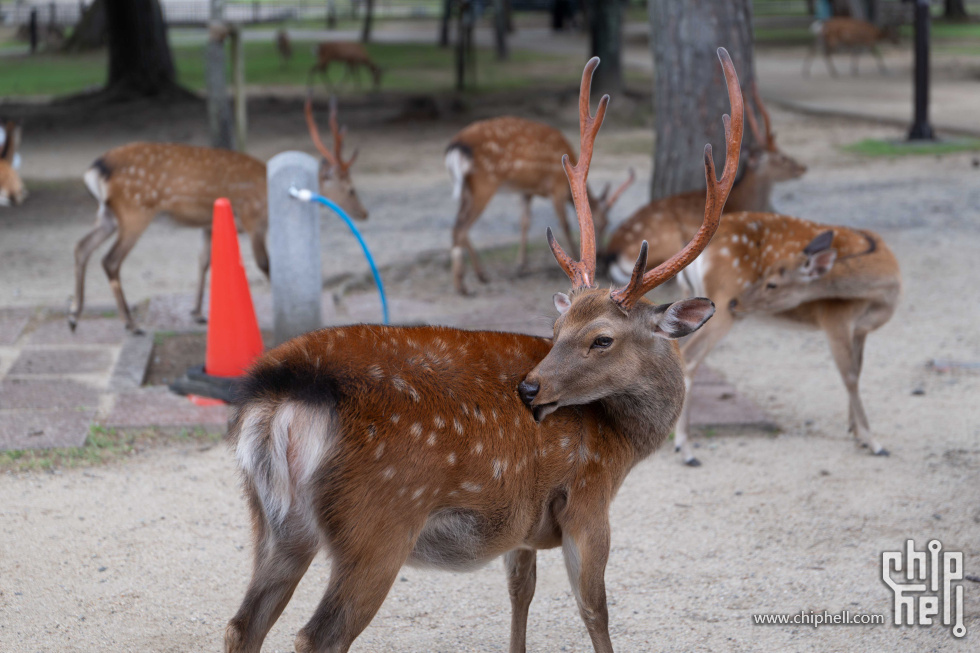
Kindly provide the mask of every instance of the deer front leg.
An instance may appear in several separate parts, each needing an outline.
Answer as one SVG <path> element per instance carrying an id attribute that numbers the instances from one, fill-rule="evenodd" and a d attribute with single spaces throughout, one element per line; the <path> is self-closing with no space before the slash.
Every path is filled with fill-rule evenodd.
<path id="1" fill-rule="evenodd" d="M 601 516 L 591 513 L 571 520 L 562 526 L 562 549 L 569 580 L 583 620 L 589 633 L 595 653 L 612 653 L 613 649 L 608 630 L 608 615 L 604 579 L 604 574 L 610 546 L 610 529 L 606 510 L 602 510 Z"/>
<path id="2" fill-rule="evenodd" d="M 522 198 L 522 204 L 523 208 L 521 218 L 521 237 L 518 256 L 518 274 L 524 274 L 527 270 L 527 236 L 531 221 L 531 206 L 532 196 L 525 194 Z"/>
<path id="3" fill-rule="evenodd" d="M 135 335 L 142 335 L 143 331 L 138 327 L 132 317 L 121 286 L 120 273 L 121 264 L 148 225 L 152 215 L 146 214 L 140 216 L 131 214 L 130 218 L 136 218 L 119 223 L 119 236 L 102 262 L 115 298 L 120 315 L 124 319 L 127 329 Z"/>
<path id="4" fill-rule="evenodd" d="M 489 278 L 484 271 L 476 251 L 469 239 L 469 231 L 481 214 L 492 196 L 495 189 L 478 185 L 475 189 L 473 180 L 469 177 L 464 183 L 460 205 L 453 231 L 453 243 L 451 252 L 452 272 L 455 288 L 458 293 L 462 295 L 468 294 L 464 281 L 465 271 L 465 255 L 469 254 L 470 259 L 479 280 L 484 283 L 488 282 Z"/>
<path id="5" fill-rule="evenodd" d="M 202 313 L 202 308 L 204 291 L 207 272 L 210 266 L 211 252 L 211 238 L 212 234 L 211 229 L 207 228 L 202 230 L 202 249 L 199 255 L 199 280 L 196 297 L 195 305 L 191 312 L 191 315 L 197 323 L 207 323 Z"/>
<path id="6" fill-rule="evenodd" d="M 520 549 L 508 552 L 504 557 L 504 561 L 512 607 L 512 614 L 510 644 L 510 653 L 526 653 L 526 634 L 528 613 L 530 604 L 533 598 L 536 582 L 536 551 Z"/>
<path id="7" fill-rule="evenodd" d="M 102 204 L 99 208 L 94 228 L 78 241 L 75 248 L 75 293 L 70 302 L 68 313 L 68 321 L 70 328 L 74 332 L 84 305 L 84 288 L 86 268 L 91 254 L 117 230 L 117 222 L 106 205 Z"/>
<path id="8" fill-rule="evenodd" d="M 872 45 L 871 50 L 872 54 L 876 59 L 879 69 L 880 74 L 885 75 L 889 75 L 888 70 L 885 65 L 883 58 L 877 45 Z"/>

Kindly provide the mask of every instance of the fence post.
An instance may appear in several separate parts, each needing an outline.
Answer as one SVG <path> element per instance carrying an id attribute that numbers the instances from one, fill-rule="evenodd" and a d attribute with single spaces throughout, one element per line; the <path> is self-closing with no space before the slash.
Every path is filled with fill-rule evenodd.
<path id="1" fill-rule="evenodd" d="M 277 154 L 267 163 L 269 225 L 268 240 L 274 321 L 274 343 L 278 344 L 298 335 L 321 327 L 322 278 L 320 252 L 320 222 L 317 207 L 314 203 L 298 201 L 289 195 L 289 188 L 317 190 L 319 162 L 308 154 L 293 151 Z"/>
<path id="2" fill-rule="evenodd" d="M 236 24 L 231 27 L 232 84 L 234 104 L 234 116 L 235 144 L 237 151 L 246 151 L 247 131 L 247 99 L 245 85 L 245 47 L 241 25 Z"/>

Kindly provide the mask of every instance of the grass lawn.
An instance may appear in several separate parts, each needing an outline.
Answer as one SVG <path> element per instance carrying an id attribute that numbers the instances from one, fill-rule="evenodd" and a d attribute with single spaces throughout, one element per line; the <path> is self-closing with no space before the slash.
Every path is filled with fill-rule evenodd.
<path id="1" fill-rule="evenodd" d="M 909 155 L 934 155 L 949 154 L 968 151 L 980 151 L 980 139 L 959 139 L 947 141 L 925 142 L 911 142 L 868 139 L 842 147 L 846 151 L 871 157 L 893 157 Z"/>
<path id="2" fill-rule="evenodd" d="M 71 94 L 103 85 L 107 74 L 106 52 L 80 55 L 41 54 L 31 57 L 11 57 L 4 61 L 4 74 L 0 76 L 0 97 Z M 378 44 L 368 46 L 369 53 L 384 70 L 383 89 L 422 92 L 452 90 L 454 81 L 453 50 L 422 44 Z M 481 91 L 516 89 L 544 84 L 575 83 L 580 73 L 578 61 L 574 65 L 561 56 L 513 50 L 509 61 L 498 63 L 491 50 L 479 49 L 477 55 L 477 84 Z M 305 86 L 309 69 L 314 62 L 313 42 L 293 42 L 293 59 L 283 68 L 273 42 L 247 42 L 246 47 L 246 79 L 248 84 L 266 86 Z M 179 83 L 199 91 L 204 85 L 204 46 L 177 46 L 173 50 Z M 338 86 L 338 93 L 356 92 L 358 88 L 348 81 Z M 343 69 L 336 64 L 331 71 L 331 78 L 338 82 L 343 76 Z M 362 74 L 362 89 L 371 88 L 366 69 Z"/>

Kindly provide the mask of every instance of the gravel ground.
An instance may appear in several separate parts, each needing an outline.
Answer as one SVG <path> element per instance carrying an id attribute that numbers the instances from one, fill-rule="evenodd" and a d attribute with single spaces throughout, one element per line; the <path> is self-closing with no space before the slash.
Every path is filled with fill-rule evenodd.
<path id="1" fill-rule="evenodd" d="M 782 434 L 718 433 L 698 439 L 703 467 L 690 470 L 666 449 L 636 468 L 612 507 L 613 547 L 606 576 L 613 641 L 620 651 L 963 651 L 980 649 L 980 603 L 976 584 L 966 582 L 966 641 L 955 640 L 945 626 L 755 626 L 752 613 L 818 611 L 892 615 L 891 594 L 881 579 L 880 552 L 938 537 L 948 550 L 964 551 L 966 574 L 980 574 L 980 404 L 980 375 L 964 372 L 939 374 L 926 367 L 931 358 L 980 361 L 977 252 L 980 247 L 980 175 L 967 155 L 871 161 L 840 153 L 837 144 L 897 134 L 883 128 L 776 112 L 782 147 L 812 167 L 803 179 L 780 186 L 775 203 L 781 209 L 804 217 L 874 229 L 884 236 L 902 263 L 906 295 L 891 322 L 869 338 L 862 387 L 873 430 L 893 456 L 874 458 L 855 448 L 846 432 L 846 397 L 821 334 L 754 319 L 739 324 L 708 361 L 785 427 Z M 231 454 L 223 445 L 199 448 L 174 443 L 106 467 L 0 475 L 0 651 L 80 650 L 212 651 L 220 649 L 221 632 L 243 594 L 250 570 L 249 528 Z M 379 613 L 353 651 L 507 651 L 509 605 L 501 564 L 466 575 L 405 569 Z M 430 128 L 421 141 L 370 136 L 363 148 L 362 193 L 373 212 L 369 234 L 387 262 L 444 246 L 452 207 L 439 152 L 454 130 Z M 61 211 L 47 210 L 41 186 L 22 213 L 4 212 L 0 257 L 17 256 L 0 277 L 0 303 L 60 304 L 70 288 L 70 247 L 95 209 L 80 200 Z M 590 651 L 591 647 L 572 600 L 558 551 L 539 555 L 538 588 L 529 623 L 529 650 Z M 123 267 L 133 302 L 157 292 L 188 292 L 193 286 L 193 251 L 185 270 L 161 271 L 174 248 L 197 247 L 196 235 L 159 223 Z M 286 651 L 326 586 L 330 562 L 318 557 L 267 641 L 265 651 Z M 642 130 L 617 130 L 608 126 L 596 154 L 598 177 L 612 179 L 626 164 L 635 164 L 641 180 L 648 174 L 649 136 Z M 498 270 L 495 281 L 472 300 L 475 311 L 492 308 L 495 294 L 525 295 L 539 320 L 561 282 L 541 273 L 517 284 Z M 500 198 L 477 230 L 478 246 L 514 241 L 517 201 Z M 442 302 L 449 287 L 448 271 L 427 265 L 424 272 L 392 282 L 392 292 Z M 108 303 L 108 290 L 94 264 L 90 281 L 92 301 Z M 543 203 L 536 212 L 535 232 L 540 236 L 551 212 Z M 617 218 L 639 203 L 644 191 L 635 188 Z M 336 259 L 326 244 L 325 267 Z M 399 165 L 413 170 L 395 177 Z"/>

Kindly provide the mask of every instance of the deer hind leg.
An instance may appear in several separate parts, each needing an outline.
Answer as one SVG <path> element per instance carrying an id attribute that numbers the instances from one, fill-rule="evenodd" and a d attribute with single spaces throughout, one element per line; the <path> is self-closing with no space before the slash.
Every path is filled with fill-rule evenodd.
<path id="1" fill-rule="evenodd" d="M 202 247 L 199 257 L 199 281 L 196 296 L 195 305 L 191 312 L 192 316 L 197 323 L 206 323 L 207 319 L 203 317 L 202 309 L 203 299 L 206 277 L 210 264 L 211 256 L 211 240 L 212 232 L 210 228 L 206 228 L 202 230 Z"/>
<path id="2" fill-rule="evenodd" d="M 119 223 L 119 234 L 114 244 L 102 261 L 103 267 L 106 273 L 115 298 L 120 315 L 124 319 L 127 329 L 135 335 L 142 335 L 143 331 L 136 326 L 124 296 L 120 278 L 120 268 L 123 261 L 145 230 L 152 218 L 152 213 L 135 211 L 128 214 L 132 219 Z"/>
<path id="3" fill-rule="evenodd" d="M 612 653 L 613 649 L 608 630 L 608 614 L 604 578 L 604 574 L 610 546 L 610 530 L 607 513 L 603 508 L 562 520 L 562 549 L 569 580 L 582 618 L 588 631 L 596 653 Z"/>
<path id="4" fill-rule="evenodd" d="M 828 70 L 828 72 L 834 77 L 839 76 L 835 67 L 832 59 L 831 48 L 825 44 L 823 48 L 823 53 Z"/>
<path id="5" fill-rule="evenodd" d="M 268 254 L 266 246 L 266 233 L 264 228 L 250 233 L 250 240 L 254 258 L 257 265 L 267 279 L 270 277 L 270 267 Z"/>
<path id="6" fill-rule="evenodd" d="M 697 331 L 689 336 L 680 346 L 685 366 L 685 394 L 683 406 L 675 428 L 674 452 L 681 452 L 684 464 L 693 467 L 700 466 L 700 461 L 694 456 L 689 440 L 690 418 L 693 381 L 698 368 L 708 354 L 732 327 L 734 319 L 729 309 L 726 297 L 712 318 Z"/>
<path id="7" fill-rule="evenodd" d="M 299 632 L 294 643 L 296 653 L 344 653 L 377 613 L 414 545 L 415 539 L 393 527 L 386 532 L 359 533 L 357 528 L 345 536 L 348 541 L 360 543 L 357 549 L 334 542 L 332 546 L 332 567 L 329 585 L 313 616 Z M 397 523 L 397 518 L 386 519 L 387 524 Z M 416 534 L 421 531 L 421 525 L 412 532 Z"/>
<path id="8" fill-rule="evenodd" d="M 877 45 L 872 45 L 871 50 L 872 54 L 876 59 L 879 69 L 880 74 L 884 75 L 888 75 L 890 73 L 886 67 L 879 49 L 878 49 Z"/>
<path id="9" fill-rule="evenodd" d="M 457 292 L 462 295 L 468 294 L 464 281 L 465 271 L 465 261 L 464 256 L 468 254 L 478 279 L 485 284 L 490 280 L 483 268 L 478 255 L 469 238 L 469 231 L 482 213 L 493 194 L 493 189 L 474 185 L 470 177 L 464 183 L 459 210 L 453 230 L 453 243 L 451 253 L 453 280 Z"/>
<path id="10" fill-rule="evenodd" d="M 536 551 L 523 549 L 517 549 L 507 553 L 504 557 L 504 561 L 512 607 L 511 633 L 510 640 L 510 653 L 526 653 L 526 632 L 529 607 L 534 595 L 536 583 Z"/>
<path id="11" fill-rule="evenodd" d="M 86 268 L 91 254 L 117 230 L 117 220 L 110 210 L 104 203 L 100 203 L 94 228 L 78 241 L 75 248 L 75 293 L 70 302 L 68 314 L 68 321 L 70 328 L 74 332 L 84 305 L 84 289 Z"/>
<path id="12" fill-rule="evenodd" d="M 253 486 L 249 491 L 253 515 L 257 515 L 254 541 L 255 547 L 253 574 L 241 606 L 236 614 L 227 625 L 225 633 L 225 653 L 259 653 L 263 641 L 289 601 L 296 587 L 308 568 L 317 551 L 318 543 L 307 534 L 290 534 L 287 529 L 277 534 L 265 525 L 258 497 Z"/>
<path id="13" fill-rule="evenodd" d="M 518 256 L 518 270 L 519 274 L 524 274 L 527 270 L 527 237 L 531 221 L 531 206 L 532 196 L 525 194 L 522 198 L 521 233 L 521 237 Z"/>
<path id="14" fill-rule="evenodd" d="M 867 332 L 855 332 L 853 311 L 848 309 L 831 310 L 827 311 L 821 325 L 827 334 L 833 358 L 849 395 L 849 428 L 860 445 L 869 448 L 874 455 L 888 455 L 889 452 L 876 441 L 871 433 L 869 423 L 859 393 L 859 379 L 863 363 L 863 352 Z"/>
<path id="15" fill-rule="evenodd" d="M 859 72 L 859 67 L 860 47 L 856 45 L 852 50 L 852 65 L 851 72 L 852 76 L 858 76 Z"/>

